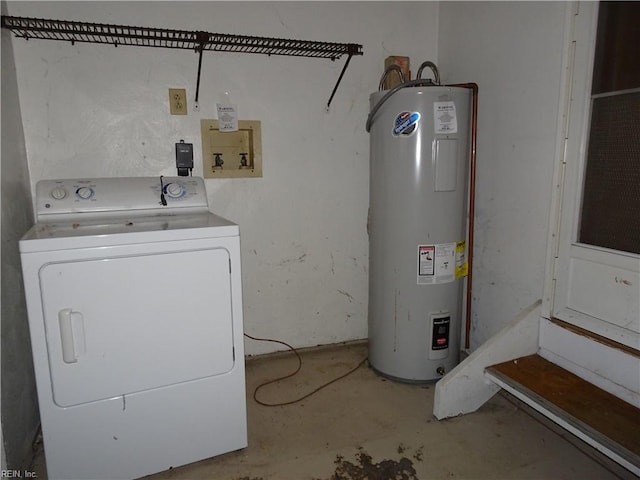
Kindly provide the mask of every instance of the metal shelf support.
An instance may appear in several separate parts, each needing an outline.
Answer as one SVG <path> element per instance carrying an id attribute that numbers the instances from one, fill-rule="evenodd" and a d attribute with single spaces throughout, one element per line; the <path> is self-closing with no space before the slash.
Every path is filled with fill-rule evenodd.
<path id="1" fill-rule="evenodd" d="M 196 93 L 196 103 L 198 99 L 202 57 L 205 50 L 239 53 L 246 53 L 323 58 L 334 61 L 347 54 L 347 59 L 327 104 L 328 109 L 352 57 L 356 55 L 362 55 L 362 45 L 277 38 L 224 34 L 204 32 L 106 24 L 7 16 L 3 15 L 1 19 L 1 27 L 9 30 L 20 38 L 64 41 L 100 44 L 139 46 L 161 48 L 185 49 L 194 51 L 199 54 Z"/>

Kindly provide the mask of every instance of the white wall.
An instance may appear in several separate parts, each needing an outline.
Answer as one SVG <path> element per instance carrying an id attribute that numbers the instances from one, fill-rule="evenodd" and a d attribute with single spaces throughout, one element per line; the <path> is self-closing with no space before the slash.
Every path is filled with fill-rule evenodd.
<path id="1" fill-rule="evenodd" d="M 30 193 L 24 137 L 18 100 L 18 93 L 11 35 L 4 29 L 1 33 L 1 183 L 0 209 L 1 213 L 1 275 L 2 279 L 0 344 L 1 356 L 1 414 L 2 468 L 20 469 L 28 467 L 32 453 L 31 445 L 39 422 L 35 384 L 18 246 L 18 240 L 31 225 L 33 220 L 30 204 Z M 0 6 L 0 10 L 5 13 L 4 1 Z"/>
<path id="2" fill-rule="evenodd" d="M 173 174 L 175 141 L 194 142 L 197 174 L 201 174 L 199 118 L 214 118 L 219 92 L 229 91 L 240 110 L 241 118 L 262 120 L 264 173 L 263 179 L 206 181 L 212 209 L 241 224 L 246 332 L 281 339 L 300 347 L 366 337 L 367 274 L 368 136 L 364 130 L 369 94 L 376 90 L 386 55 L 410 55 L 415 70 L 423 60 L 437 61 L 444 82 L 476 81 L 480 87 L 476 233 L 472 343 L 473 350 L 541 296 L 560 81 L 564 3 L 486 2 L 281 2 L 106 2 L 9 2 L 7 14 L 14 15 L 364 44 L 364 57 L 354 57 L 328 113 L 324 109 L 344 61 L 271 57 L 205 52 L 200 95 L 201 111 L 184 117 L 168 115 L 167 88 L 184 87 L 193 99 L 198 56 L 186 51 L 13 40 L 21 107 L 9 111 L 22 115 L 32 187 L 41 178 Z M 247 342 L 248 354 L 267 352 L 275 347 Z"/>
<path id="3" fill-rule="evenodd" d="M 377 89 L 385 58 L 390 55 L 409 55 L 416 66 L 426 59 L 437 61 L 438 4 L 429 2 L 105 2 L 9 2 L 9 15 L 35 17 L 363 44 L 364 56 L 353 58 L 328 112 L 324 108 L 345 61 L 205 52 L 200 89 L 200 113 L 194 113 L 190 102 L 188 117 L 168 115 L 168 87 L 186 88 L 189 100 L 194 98 L 198 55 L 188 51 L 95 45 L 15 39 L 14 44 L 21 106 L 32 185 L 46 177 L 171 175 L 175 172 L 174 144 L 181 139 L 194 144 L 196 165 L 194 175 L 201 175 L 200 118 L 216 118 L 215 105 L 221 92 L 228 91 L 239 109 L 241 119 L 262 120 L 263 179 L 207 180 L 211 209 L 238 222 L 241 228 L 246 333 L 280 339 L 299 347 L 367 338 L 367 295 L 368 243 L 366 224 L 368 201 L 368 136 L 364 127 L 369 108 L 368 95 Z M 246 342 L 248 354 L 267 352 L 277 347 Z"/>
<path id="4" fill-rule="evenodd" d="M 562 2 L 443 2 L 440 6 L 439 66 L 445 83 L 475 81 L 479 86 L 479 108 L 477 158 L 478 168 L 477 178 L 471 346 L 472 351 L 496 333 L 521 311 L 542 297 L 545 266 L 546 244 L 552 185 L 562 62 L 563 34 L 566 4 Z"/>

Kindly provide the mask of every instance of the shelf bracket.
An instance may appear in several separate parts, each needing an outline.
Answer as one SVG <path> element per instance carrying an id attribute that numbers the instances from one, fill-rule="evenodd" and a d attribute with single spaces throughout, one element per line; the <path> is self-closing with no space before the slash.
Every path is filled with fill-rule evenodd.
<path id="1" fill-rule="evenodd" d="M 196 51 L 198 54 L 198 64 L 196 85 L 195 96 L 195 105 L 198 106 L 200 84 L 203 53 L 205 46 L 209 41 L 209 34 L 206 32 L 196 32 L 196 40 L 198 44 Z"/>
<path id="2" fill-rule="evenodd" d="M 348 56 L 343 68 L 335 85 L 333 89 L 329 99 L 327 103 L 326 110 L 329 111 L 331 103 L 334 97 L 340 83 L 345 73 L 353 54 L 351 51 L 349 51 Z"/>

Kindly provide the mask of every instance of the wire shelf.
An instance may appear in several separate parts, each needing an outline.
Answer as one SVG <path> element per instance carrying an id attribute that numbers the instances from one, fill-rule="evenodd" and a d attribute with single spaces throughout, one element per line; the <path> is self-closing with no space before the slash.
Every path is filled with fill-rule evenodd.
<path id="1" fill-rule="evenodd" d="M 18 37 L 26 39 L 38 39 L 86 43 L 135 46 L 192 50 L 199 53 L 199 58 L 195 100 L 198 101 L 202 55 L 203 51 L 218 51 L 223 52 L 322 58 L 334 61 L 347 54 L 347 59 L 327 104 L 328 109 L 352 57 L 356 55 L 362 55 L 362 45 L 356 44 L 312 41 L 213 33 L 201 31 L 191 31 L 144 27 L 70 21 L 7 16 L 3 15 L 1 19 L 1 27 L 9 30 Z"/>
<path id="2" fill-rule="evenodd" d="M 204 50 L 230 52 L 325 58 L 335 60 L 345 55 L 362 55 L 362 45 L 250 36 L 143 27 L 21 17 L 2 16 L 2 27 L 10 30 L 18 37 L 29 39 L 38 39 L 101 44 L 138 46 L 194 50 Z"/>

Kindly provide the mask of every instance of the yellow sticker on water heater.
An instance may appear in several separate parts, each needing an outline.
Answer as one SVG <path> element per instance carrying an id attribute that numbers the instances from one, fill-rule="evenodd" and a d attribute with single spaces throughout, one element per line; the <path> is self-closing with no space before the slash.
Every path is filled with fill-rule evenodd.
<path id="1" fill-rule="evenodd" d="M 468 264 L 466 256 L 466 241 L 459 241 L 456 243 L 455 256 L 455 277 L 456 279 L 464 277 L 468 275 Z"/>

